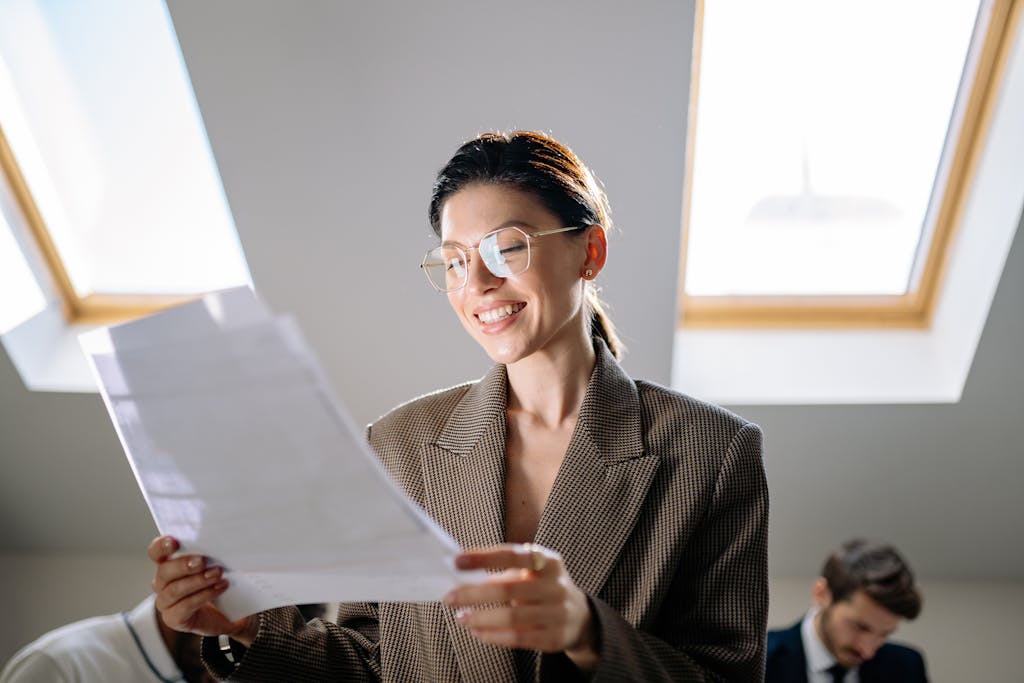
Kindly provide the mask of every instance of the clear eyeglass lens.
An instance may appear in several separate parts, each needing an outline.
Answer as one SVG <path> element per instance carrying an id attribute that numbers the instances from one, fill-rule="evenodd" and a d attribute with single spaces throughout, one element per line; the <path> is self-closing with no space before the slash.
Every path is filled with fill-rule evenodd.
<path id="1" fill-rule="evenodd" d="M 480 243 L 476 250 L 483 262 L 491 273 L 498 277 L 508 277 L 524 272 L 530 265 L 529 240 L 525 233 L 514 227 L 507 227 L 487 235 Z M 431 283 L 435 288 L 443 292 L 458 290 L 467 283 L 467 255 L 462 249 L 453 245 L 441 245 L 429 251 L 423 261 L 422 267 Z"/>
<path id="2" fill-rule="evenodd" d="M 461 288 L 465 283 L 467 270 L 466 265 L 466 255 L 461 249 L 448 245 L 442 245 L 429 251 L 423 262 L 423 268 L 432 285 L 441 291 L 450 291 Z"/>
<path id="3" fill-rule="evenodd" d="M 498 277 L 507 277 L 521 273 L 529 267 L 530 259 L 528 237 L 518 228 L 510 227 L 501 229 L 489 235 L 482 240 L 478 248 L 481 257 L 491 272 Z"/>

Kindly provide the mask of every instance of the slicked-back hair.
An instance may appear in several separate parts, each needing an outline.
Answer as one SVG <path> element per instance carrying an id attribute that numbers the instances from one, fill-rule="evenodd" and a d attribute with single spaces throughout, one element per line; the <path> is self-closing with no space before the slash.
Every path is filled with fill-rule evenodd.
<path id="1" fill-rule="evenodd" d="M 858 538 L 848 541 L 835 550 L 827 559 L 822 570 L 822 577 L 826 580 L 834 602 L 850 599 L 858 591 L 863 591 L 866 595 L 892 613 L 911 620 L 917 617 L 921 610 L 922 598 L 915 584 L 913 572 L 900 554 L 892 545 Z"/>
<path id="2" fill-rule="evenodd" d="M 441 212 L 446 201 L 461 189 L 477 184 L 504 185 L 533 195 L 566 226 L 580 226 L 601 225 L 607 232 L 613 228 L 606 195 L 593 173 L 567 146 L 542 133 L 531 131 L 486 132 L 464 143 L 438 173 L 433 188 L 429 211 L 430 223 L 436 235 L 441 236 Z M 623 347 L 594 287 L 587 282 L 586 299 L 591 318 L 591 333 L 601 336 L 615 357 L 621 358 Z M 582 231 L 568 233 L 578 236 Z"/>

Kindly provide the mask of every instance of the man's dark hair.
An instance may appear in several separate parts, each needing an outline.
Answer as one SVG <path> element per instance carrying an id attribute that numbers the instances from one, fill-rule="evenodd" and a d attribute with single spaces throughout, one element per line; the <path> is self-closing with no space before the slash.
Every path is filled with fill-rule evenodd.
<path id="1" fill-rule="evenodd" d="M 843 544 L 828 557 L 822 570 L 822 577 L 826 580 L 834 602 L 850 599 L 856 591 L 861 591 L 892 613 L 908 619 L 915 619 L 921 611 L 922 598 L 915 585 L 913 573 L 898 551 L 892 545 L 860 539 L 853 539 Z"/>

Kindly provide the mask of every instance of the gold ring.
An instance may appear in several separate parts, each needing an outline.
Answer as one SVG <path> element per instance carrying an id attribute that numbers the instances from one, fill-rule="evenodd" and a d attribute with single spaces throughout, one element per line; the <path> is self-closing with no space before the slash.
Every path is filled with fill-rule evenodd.
<path id="1" fill-rule="evenodd" d="M 544 568 L 546 564 L 546 557 L 541 550 L 540 551 L 536 545 L 532 544 L 530 545 L 531 551 L 531 558 L 532 570 L 535 572 L 541 572 Z"/>

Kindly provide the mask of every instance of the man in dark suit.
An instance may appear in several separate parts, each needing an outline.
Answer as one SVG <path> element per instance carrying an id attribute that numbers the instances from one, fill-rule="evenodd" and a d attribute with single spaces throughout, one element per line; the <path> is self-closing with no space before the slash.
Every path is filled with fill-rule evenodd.
<path id="1" fill-rule="evenodd" d="M 913 648 L 885 642 L 903 620 L 916 618 L 921 608 L 921 596 L 914 583 L 913 573 L 895 548 L 884 544 L 855 539 L 844 544 L 831 554 L 813 588 L 815 607 L 799 622 L 787 629 L 769 632 L 767 643 L 766 683 L 919 683 L 927 681 L 923 656 Z"/>

